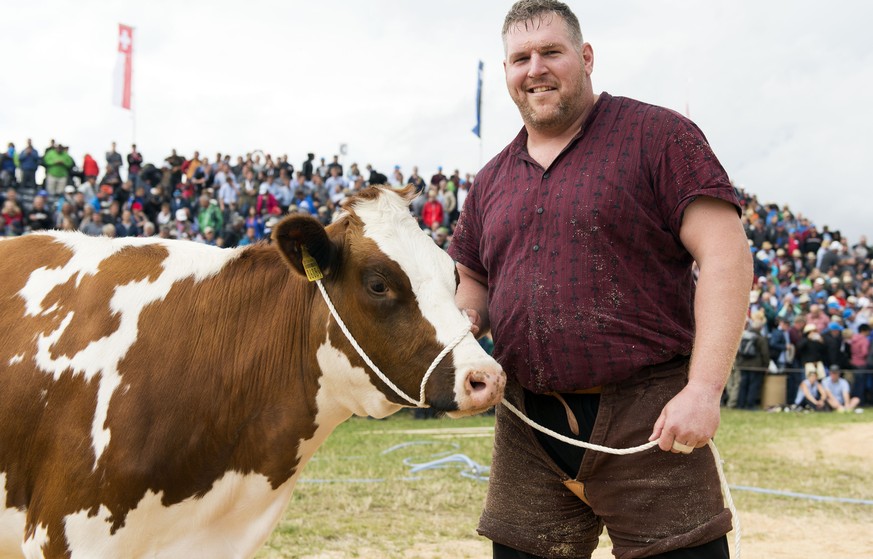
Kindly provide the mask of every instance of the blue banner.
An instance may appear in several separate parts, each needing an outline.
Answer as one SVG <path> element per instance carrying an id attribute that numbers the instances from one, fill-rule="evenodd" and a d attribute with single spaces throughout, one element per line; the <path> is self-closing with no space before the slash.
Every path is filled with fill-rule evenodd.
<path id="1" fill-rule="evenodd" d="M 472 130 L 475 135 L 481 139 L 481 116 L 482 94 L 483 63 L 480 59 L 478 66 L 477 92 L 476 99 L 476 125 Z"/>

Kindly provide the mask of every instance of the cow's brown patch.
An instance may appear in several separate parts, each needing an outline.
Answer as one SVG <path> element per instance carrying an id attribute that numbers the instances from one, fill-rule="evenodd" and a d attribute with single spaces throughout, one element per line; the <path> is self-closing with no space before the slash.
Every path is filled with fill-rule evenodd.
<path id="1" fill-rule="evenodd" d="M 145 280 L 154 282 L 163 270 L 162 264 L 168 255 L 167 249 L 159 245 L 137 247 L 126 247 L 102 261 L 95 275 L 73 276 L 68 282 L 53 289 L 44 300 L 43 308 L 57 307 L 56 316 L 63 317 L 69 312 L 73 312 L 73 319 L 63 334 L 52 347 L 52 358 L 63 355 L 73 356 L 93 342 L 109 336 L 119 329 L 120 317 L 117 312 L 112 310 L 110 303 L 116 292 L 116 288 Z"/>

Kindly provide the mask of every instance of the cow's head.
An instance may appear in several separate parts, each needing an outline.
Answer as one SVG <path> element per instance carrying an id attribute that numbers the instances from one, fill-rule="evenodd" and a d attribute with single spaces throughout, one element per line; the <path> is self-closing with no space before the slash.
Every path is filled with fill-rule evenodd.
<path id="1" fill-rule="evenodd" d="M 387 188 L 370 188 L 349 201 L 342 217 L 326 228 L 309 216 L 295 215 L 285 219 L 274 229 L 273 238 L 284 258 L 297 273 L 304 275 L 303 248 L 316 260 L 324 276 L 323 284 L 340 317 L 369 358 L 403 392 L 417 400 L 424 375 L 437 356 L 463 333 L 468 333 L 439 363 L 425 386 L 426 405 L 455 416 L 481 412 L 498 403 L 502 398 L 505 376 L 500 366 L 485 353 L 470 333 L 468 320 L 454 302 L 457 280 L 452 259 L 422 231 L 409 211 L 409 203 L 415 192 L 410 188 L 398 192 Z M 321 383 L 341 383 L 334 392 L 354 414 L 382 417 L 409 403 L 382 382 L 356 352 L 335 321 L 330 319 L 327 342 L 318 350 L 318 361 L 326 378 Z M 320 295 L 315 295 L 317 306 L 322 304 Z"/>

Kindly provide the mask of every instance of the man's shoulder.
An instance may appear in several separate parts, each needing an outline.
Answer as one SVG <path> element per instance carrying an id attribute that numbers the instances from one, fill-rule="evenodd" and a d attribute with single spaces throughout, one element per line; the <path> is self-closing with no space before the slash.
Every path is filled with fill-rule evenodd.
<path id="1" fill-rule="evenodd" d="M 625 96 L 612 96 L 605 92 L 600 95 L 606 97 L 605 102 L 600 111 L 600 115 L 610 115 L 629 126 L 648 132 L 658 129 L 668 133 L 672 129 L 692 127 L 699 130 L 691 119 L 672 109 Z"/>

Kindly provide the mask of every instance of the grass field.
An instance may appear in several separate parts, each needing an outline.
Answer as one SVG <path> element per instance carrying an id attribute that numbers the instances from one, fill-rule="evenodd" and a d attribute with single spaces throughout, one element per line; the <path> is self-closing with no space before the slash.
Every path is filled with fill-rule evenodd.
<path id="1" fill-rule="evenodd" d="M 415 421 L 407 411 L 382 421 L 353 418 L 339 427 L 306 468 L 285 517 L 257 557 L 263 558 L 334 559 L 346 558 L 459 558 L 480 559 L 490 556 L 490 546 L 474 532 L 488 484 L 461 475 L 463 464 L 411 474 L 406 462 L 425 463 L 454 453 L 466 455 L 478 464 L 489 465 L 494 421 L 492 415 L 454 420 Z M 826 496 L 873 500 L 873 413 L 855 415 L 746 412 L 726 410 L 717 439 L 729 484 Z M 743 525 L 743 557 L 818 557 L 835 559 L 873 557 L 873 506 L 800 499 L 735 490 L 733 494 Z M 605 534 L 595 557 L 610 557 L 608 539 Z"/>

